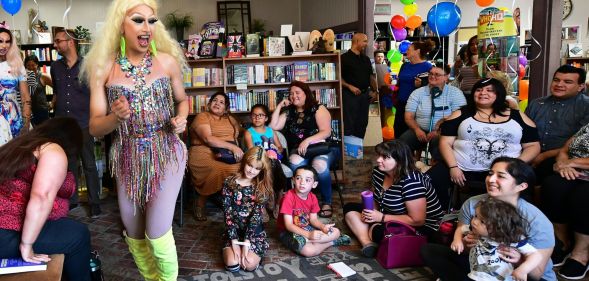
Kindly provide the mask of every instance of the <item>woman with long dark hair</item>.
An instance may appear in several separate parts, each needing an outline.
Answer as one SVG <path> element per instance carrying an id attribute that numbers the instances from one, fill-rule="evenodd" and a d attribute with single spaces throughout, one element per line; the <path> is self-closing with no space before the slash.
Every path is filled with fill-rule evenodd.
<path id="1" fill-rule="evenodd" d="M 76 158 L 82 144 L 82 132 L 76 121 L 72 118 L 58 117 L 45 122 L 31 131 L 13 139 L 0 148 L 0 219 L 0 258 L 10 258 L 21 257 L 24 261 L 37 263 L 50 261 L 49 254 L 65 254 L 64 273 L 68 280 L 90 280 L 90 234 L 86 225 L 67 217 L 69 209 L 69 198 L 77 190 L 73 173 L 68 170 L 68 159 Z"/>

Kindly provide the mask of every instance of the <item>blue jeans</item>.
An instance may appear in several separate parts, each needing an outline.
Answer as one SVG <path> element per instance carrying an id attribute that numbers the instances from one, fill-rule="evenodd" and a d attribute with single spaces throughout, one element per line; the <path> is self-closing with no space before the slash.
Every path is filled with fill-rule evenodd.
<path id="1" fill-rule="evenodd" d="M 318 171 L 319 181 L 318 185 L 321 196 L 322 204 L 327 204 L 331 205 L 332 201 L 332 191 L 330 169 L 334 162 L 338 160 L 340 156 L 340 149 L 337 147 L 330 147 L 330 151 L 328 154 L 322 155 L 317 156 L 312 159 L 305 159 L 301 162 L 296 164 L 289 162 L 289 166 L 293 173 L 299 167 L 306 165 L 312 165 L 313 162 L 318 161 L 325 161 L 327 165 L 326 169 L 322 172 Z"/>
<path id="2" fill-rule="evenodd" d="M 41 230 L 38 237 L 33 245 L 34 252 L 41 254 L 64 254 L 64 273 L 68 280 L 90 281 L 90 252 L 91 250 L 90 233 L 86 225 L 69 218 L 62 218 L 54 221 L 47 221 Z M 10 230 L 0 229 L 0 258 L 7 258 L 22 257 L 19 249 L 21 238 L 21 232 Z"/>

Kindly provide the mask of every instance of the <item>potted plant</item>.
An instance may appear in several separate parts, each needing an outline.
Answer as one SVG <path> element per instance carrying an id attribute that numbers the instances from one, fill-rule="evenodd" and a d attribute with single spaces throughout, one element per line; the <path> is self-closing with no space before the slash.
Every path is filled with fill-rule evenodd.
<path id="1" fill-rule="evenodd" d="M 78 48 L 78 54 L 81 56 L 85 56 L 89 50 L 91 45 L 90 40 L 91 42 L 91 34 L 89 30 L 90 29 L 85 28 L 82 26 L 76 26 L 76 27 L 73 32 L 74 33 L 73 35 L 78 42 L 77 46 Z"/>
<path id="2" fill-rule="evenodd" d="M 251 32 L 260 34 L 260 36 L 264 37 L 265 35 L 265 31 L 266 23 L 264 20 L 260 19 L 253 19 L 252 21 Z"/>
<path id="3" fill-rule="evenodd" d="M 184 30 L 191 27 L 194 23 L 193 17 L 187 14 L 183 15 L 180 15 L 177 10 L 170 13 L 165 16 L 165 25 L 170 29 L 174 28 L 176 32 L 176 39 L 182 42 L 184 34 Z"/>

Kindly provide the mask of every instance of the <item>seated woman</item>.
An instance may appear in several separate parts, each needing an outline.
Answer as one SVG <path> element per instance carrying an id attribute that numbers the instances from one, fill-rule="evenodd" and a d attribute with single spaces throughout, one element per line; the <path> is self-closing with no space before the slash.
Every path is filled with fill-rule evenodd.
<path id="1" fill-rule="evenodd" d="M 542 183 L 541 194 L 543 210 L 554 225 L 555 234 L 558 241 L 552 257 L 555 266 L 563 265 L 559 272 L 562 277 L 575 280 L 584 278 L 589 264 L 589 206 L 586 201 L 589 196 L 589 124 L 587 124 L 571 137 L 559 152 L 554 167 L 554 174 L 545 178 Z M 573 244 L 572 251 L 569 258 L 565 257 Z M 573 232 L 574 236 L 569 235 L 569 228 Z M 574 241 L 570 241 L 570 237 L 574 237 Z"/>
<path id="2" fill-rule="evenodd" d="M 336 148 L 331 148 L 325 153 L 310 156 L 306 154 L 311 145 L 326 141 L 331 135 L 331 115 L 325 106 L 317 102 L 308 85 L 300 81 L 292 81 L 289 87 L 290 94 L 288 99 L 279 103 L 273 113 L 271 122 L 269 126 L 274 130 L 281 130 L 286 138 L 289 151 L 290 151 L 289 160 L 290 167 L 292 171 L 301 166 L 306 165 L 310 162 L 312 166 L 319 173 L 319 187 L 322 202 L 321 209 L 318 215 L 321 217 L 331 217 L 333 213 L 331 205 L 332 201 L 332 196 L 331 177 L 329 167 L 339 158 L 339 150 Z"/>
<path id="3" fill-rule="evenodd" d="M 190 134 L 191 146 L 189 152 L 189 159 L 188 163 L 191 173 L 191 179 L 194 186 L 199 195 L 194 208 L 194 216 L 197 221 L 207 221 L 205 206 L 208 197 L 222 189 L 225 178 L 237 172 L 239 168 L 239 163 L 244 153 L 236 141 L 240 131 L 240 127 L 238 121 L 229 114 L 230 101 L 227 95 L 223 93 L 214 93 L 207 103 L 208 111 L 199 113 L 190 126 Z M 237 163 L 230 164 L 216 160 L 215 155 L 211 148 L 224 148 L 230 150 L 233 154 Z"/>
<path id="4" fill-rule="evenodd" d="M 74 118 L 58 117 L 46 121 L 33 130 L 14 139 L 0 147 L 0 163 L 3 168 L 0 171 L 0 246 L 0 258 L 14 258 L 19 257 L 28 262 L 36 263 L 50 261 L 49 254 L 65 254 L 64 274 L 68 280 L 90 280 L 90 234 L 86 225 L 67 217 L 69 209 L 69 198 L 76 191 L 75 176 L 68 170 L 68 158 L 75 158 L 82 146 L 82 132 Z"/>
<path id="5" fill-rule="evenodd" d="M 363 247 L 361 252 L 368 257 L 372 257 L 376 254 L 378 243 L 384 238 L 384 223 L 388 221 L 399 221 L 414 226 L 421 232 L 428 235 L 437 231 L 439 222 L 442 217 L 443 212 L 431 183 L 429 177 L 421 173 L 415 166 L 415 162 L 410 149 L 406 144 L 399 140 L 380 143 L 375 148 L 378 166 L 372 170 L 372 185 L 375 201 L 375 210 L 363 209 L 362 203 L 349 203 L 344 206 L 344 212 L 345 220 L 348 226 L 356 236 Z"/>
<path id="6" fill-rule="evenodd" d="M 521 198 L 520 194 L 528 188 L 534 186 L 536 179 L 533 169 L 520 159 L 508 157 L 500 157 L 493 160 L 485 181 L 487 192 L 470 198 L 463 204 L 458 217 L 458 227 L 469 224 L 476 213 L 476 207 L 479 202 L 488 198 L 492 198 L 506 202 L 516 207 L 520 214 L 528 223 L 526 230 L 527 242 L 539 251 L 542 257 L 540 264 L 528 274 L 528 280 L 557 280 L 550 259 L 550 254 L 554 246 L 554 235 L 548 219 L 538 208 Z M 469 271 L 469 249 L 476 245 L 479 238 L 469 232 L 462 239 L 465 249 L 460 256 L 448 246 L 437 244 L 429 244 L 422 246 L 421 255 L 426 265 L 443 281 L 465 280 Z M 517 267 L 521 262 L 522 254 L 513 247 L 502 247 L 497 250 L 500 258 L 497 263 L 510 263 Z"/>
<path id="7" fill-rule="evenodd" d="M 447 207 L 449 202 L 448 189 L 455 185 L 464 186 L 466 181 L 483 182 L 487 174 L 492 160 L 500 156 L 507 156 L 521 159 L 528 163 L 541 151 L 537 132 L 534 122 L 522 112 L 508 108 L 506 100 L 506 91 L 502 83 L 495 79 L 480 79 L 473 87 L 472 95 L 467 96 L 467 105 L 452 113 L 442 125 L 439 150 L 444 161 L 435 165 L 427 172 L 430 177 L 439 197 L 442 206 Z"/>

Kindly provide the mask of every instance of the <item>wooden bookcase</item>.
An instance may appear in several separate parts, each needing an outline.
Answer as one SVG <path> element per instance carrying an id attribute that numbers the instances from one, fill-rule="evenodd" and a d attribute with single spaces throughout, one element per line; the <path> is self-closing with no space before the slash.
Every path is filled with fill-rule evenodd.
<path id="1" fill-rule="evenodd" d="M 222 69 L 222 78 L 221 83 L 210 83 L 204 82 L 204 86 L 196 86 L 188 85 L 188 73 L 185 73 L 185 90 L 190 99 L 191 111 L 191 115 L 201 112 L 206 104 L 206 99 L 216 92 L 221 91 L 225 93 L 242 93 L 250 91 L 268 91 L 287 90 L 290 83 L 289 81 L 269 83 L 249 83 L 231 84 L 227 82 L 231 80 L 228 74 L 229 71 L 236 66 L 254 67 L 261 64 L 265 67 L 284 66 L 309 62 L 315 64 L 320 64 L 329 63 L 333 64 L 330 73 L 332 79 L 318 80 L 312 80 L 304 81 L 308 84 L 312 91 L 324 89 L 334 89 L 329 91 L 333 93 L 328 100 L 331 105 L 327 107 L 332 116 L 332 120 L 337 120 L 339 131 L 337 135 L 332 134 L 332 138 L 339 142 L 342 156 L 340 160 L 339 169 L 343 170 L 343 136 L 342 88 L 341 83 L 341 70 L 340 55 L 336 53 L 334 54 L 298 55 L 274 57 L 253 57 L 202 59 L 187 61 L 193 73 L 196 68 L 215 69 L 213 68 Z M 243 121 L 249 121 L 248 113 L 253 103 L 242 102 L 246 107 L 236 111 L 232 109 L 232 113 Z M 307 70 L 310 74 L 311 69 Z M 270 106 L 270 110 L 274 109 Z"/>
<path id="2" fill-rule="evenodd" d="M 567 58 L 562 58 L 562 64 L 568 64 L 585 69 L 587 71 L 589 71 L 589 57 L 565 57 Z"/>

